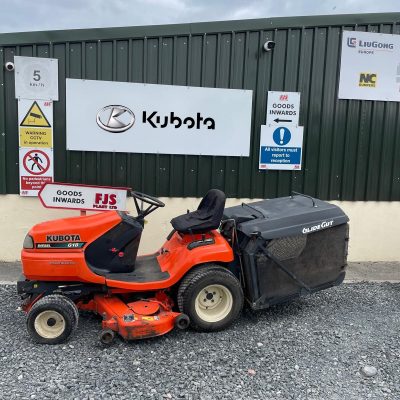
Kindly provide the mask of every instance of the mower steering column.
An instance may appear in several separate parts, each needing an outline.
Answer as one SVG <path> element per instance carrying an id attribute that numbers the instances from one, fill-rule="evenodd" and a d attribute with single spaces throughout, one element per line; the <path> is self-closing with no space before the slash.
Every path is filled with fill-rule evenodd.
<path id="1" fill-rule="evenodd" d="M 137 220 L 143 224 L 144 222 L 144 218 L 158 208 L 164 207 L 166 205 L 162 201 L 157 198 L 153 196 L 136 191 L 131 191 L 131 196 L 133 197 L 137 213 Z M 144 208 L 144 204 L 148 204 L 148 208 Z M 138 204 L 140 200 L 140 205 Z"/>

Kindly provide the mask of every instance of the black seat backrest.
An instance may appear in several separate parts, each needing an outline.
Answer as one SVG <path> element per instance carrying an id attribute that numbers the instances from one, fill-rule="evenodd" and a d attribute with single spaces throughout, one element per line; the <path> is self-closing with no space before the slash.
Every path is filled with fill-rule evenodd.
<path id="1" fill-rule="evenodd" d="M 226 198 L 224 193 L 217 189 L 210 189 L 200 203 L 197 210 L 186 214 L 181 215 L 172 219 L 171 224 L 176 231 L 183 233 L 204 233 L 219 227 L 223 214 Z"/>

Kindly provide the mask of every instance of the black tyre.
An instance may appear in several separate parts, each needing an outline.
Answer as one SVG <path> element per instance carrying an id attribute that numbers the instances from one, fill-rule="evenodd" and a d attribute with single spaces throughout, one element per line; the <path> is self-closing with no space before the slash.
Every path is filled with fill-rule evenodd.
<path id="1" fill-rule="evenodd" d="M 191 326 L 198 331 L 216 331 L 224 329 L 230 325 L 239 315 L 243 306 L 243 292 L 239 281 L 230 271 L 223 267 L 213 264 L 207 264 L 200 267 L 197 267 L 192 270 L 183 278 L 179 287 L 177 296 L 178 306 L 181 312 L 189 316 Z"/>
<path id="2" fill-rule="evenodd" d="M 65 299 L 70 302 L 73 308 L 74 312 L 75 321 L 74 325 L 73 332 L 77 329 L 79 322 L 79 311 L 74 301 L 69 298 L 65 296 L 64 297 Z"/>
<path id="3" fill-rule="evenodd" d="M 115 338 L 115 332 L 112 330 L 108 328 L 106 328 L 100 332 L 99 338 L 102 344 L 107 345 L 107 346 L 112 344 Z"/>
<path id="4" fill-rule="evenodd" d="M 26 320 L 28 333 L 35 342 L 43 344 L 57 344 L 66 341 L 74 331 L 76 326 L 76 307 L 71 300 L 61 295 L 54 294 L 43 297 L 34 304 L 28 314 Z"/>
<path id="5" fill-rule="evenodd" d="M 183 330 L 187 329 L 190 325 L 190 321 L 189 317 L 185 314 L 179 314 L 175 319 L 175 327 L 178 329 Z"/>

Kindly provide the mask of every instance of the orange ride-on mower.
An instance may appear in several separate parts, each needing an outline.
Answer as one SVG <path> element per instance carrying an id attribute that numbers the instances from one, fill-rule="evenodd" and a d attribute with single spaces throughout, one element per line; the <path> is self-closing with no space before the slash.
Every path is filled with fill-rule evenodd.
<path id="1" fill-rule="evenodd" d="M 225 194 L 214 188 L 205 195 L 196 211 L 176 217 L 171 222 L 174 228 L 159 251 L 151 255 L 137 256 L 145 217 L 165 204 L 156 198 L 136 191 L 131 192 L 138 215 L 134 217 L 125 212 L 108 211 L 92 215 L 68 218 L 38 224 L 31 229 L 25 239 L 22 252 L 23 275 L 16 286 L 23 300 L 22 307 L 27 314 L 27 329 L 33 340 L 39 343 L 52 344 L 61 343 L 69 338 L 78 325 L 79 310 L 93 312 L 102 317 L 101 343 L 111 344 L 116 333 L 128 340 L 152 337 L 164 334 L 176 327 L 180 329 L 191 327 L 199 331 L 214 331 L 227 328 L 240 313 L 245 299 L 252 309 L 259 309 L 341 283 L 345 274 L 348 233 L 348 218 L 337 206 L 299 194 L 288 197 L 262 201 L 224 209 Z"/>

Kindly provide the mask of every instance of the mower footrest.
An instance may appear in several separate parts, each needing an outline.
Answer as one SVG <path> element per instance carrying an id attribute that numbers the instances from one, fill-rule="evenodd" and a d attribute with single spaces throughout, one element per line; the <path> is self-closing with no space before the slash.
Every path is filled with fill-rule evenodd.
<path id="1" fill-rule="evenodd" d="M 104 276 L 108 280 L 124 282 L 135 282 L 140 283 L 162 281 L 168 279 L 170 276 L 167 271 L 163 272 L 161 269 L 157 259 L 158 253 L 153 255 L 147 256 L 142 256 L 137 258 L 133 271 L 128 273 L 109 273 Z"/>

